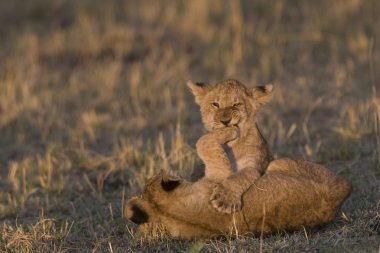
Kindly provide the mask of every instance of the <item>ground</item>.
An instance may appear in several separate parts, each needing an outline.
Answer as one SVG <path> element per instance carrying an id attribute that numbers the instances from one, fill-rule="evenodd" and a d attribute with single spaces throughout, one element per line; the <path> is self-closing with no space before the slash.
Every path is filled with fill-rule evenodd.
<path id="1" fill-rule="evenodd" d="M 63 0 L 59 1 L 39 0 L 23 1 L 0 1 L 0 252 L 272 252 L 378 252 L 380 243 L 380 59 L 380 2 L 375 0 L 303 1 L 227 1 L 195 0 L 191 1 Z M 301 156 L 325 165 L 338 174 L 347 178 L 353 185 L 353 193 L 344 205 L 335 222 L 323 228 L 258 237 L 246 236 L 224 240 L 176 241 L 166 237 L 144 238 L 135 233 L 136 226 L 122 217 L 122 206 L 129 197 L 139 194 L 147 178 L 162 168 L 169 167 L 187 177 L 199 161 L 193 146 L 203 132 L 199 111 L 186 87 L 186 80 L 214 82 L 234 77 L 249 86 L 273 82 L 275 90 L 272 100 L 261 112 L 259 125 L 276 156 Z"/>

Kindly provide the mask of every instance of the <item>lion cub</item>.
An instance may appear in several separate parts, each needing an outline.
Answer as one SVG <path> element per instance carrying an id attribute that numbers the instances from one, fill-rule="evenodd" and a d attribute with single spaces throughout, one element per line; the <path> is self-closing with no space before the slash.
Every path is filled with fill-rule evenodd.
<path id="1" fill-rule="evenodd" d="M 243 84 L 236 80 L 229 79 L 213 85 L 188 81 L 187 85 L 191 90 L 200 109 L 202 116 L 202 120 L 208 133 L 201 137 L 196 144 L 196 149 L 198 154 L 205 164 L 205 177 L 217 182 L 210 199 L 214 208 L 221 212 L 228 213 L 241 210 L 242 206 L 242 195 L 265 171 L 268 165 L 273 159 L 272 155 L 266 142 L 259 130 L 256 123 L 256 116 L 259 109 L 268 99 L 269 95 L 273 90 L 273 85 L 260 86 L 251 88 L 247 88 Z"/>

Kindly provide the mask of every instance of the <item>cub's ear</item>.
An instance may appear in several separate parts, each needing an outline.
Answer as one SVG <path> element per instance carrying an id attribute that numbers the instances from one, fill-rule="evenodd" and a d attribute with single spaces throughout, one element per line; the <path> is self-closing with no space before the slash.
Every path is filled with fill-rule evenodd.
<path id="1" fill-rule="evenodd" d="M 173 191 L 175 189 L 182 184 L 182 179 L 178 176 L 169 171 L 163 171 L 162 174 L 161 186 L 164 191 L 169 192 Z"/>
<path id="2" fill-rule="evenodd" d="M 210 87 L 210 86 L 204 83 L 194 83 L 194 82 L 190 80 L 187 82 L 187 86 L 189 87 L 195 98 L 195 102 L 199 105 L 201 102 L 205 94 L 209 91 Z"/>
<path id="3" fill-rule="evenodd" d="M 274 88 L 274 85 L 272 84 L 268 84 L 264 86 L 257 86 L 252 88 L 251 91 L 251 96 L 254 100 L 254 101 L 259 103 L 260 104 L 264 104 L 268 101 L 269 97 L 268 95 L 269 95 L 273 92 Z"/>

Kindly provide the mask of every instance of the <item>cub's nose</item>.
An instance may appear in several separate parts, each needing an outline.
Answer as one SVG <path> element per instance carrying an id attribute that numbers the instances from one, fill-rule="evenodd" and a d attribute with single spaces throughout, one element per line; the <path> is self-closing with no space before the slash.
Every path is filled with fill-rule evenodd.
<path id="1" fill-rule="evenodd" d="M 222 119 L 220 120 L 222 124 L 223 123 L 225 126 L 229 126 L 227 125 L 230 123 L 231 119 Z"/>

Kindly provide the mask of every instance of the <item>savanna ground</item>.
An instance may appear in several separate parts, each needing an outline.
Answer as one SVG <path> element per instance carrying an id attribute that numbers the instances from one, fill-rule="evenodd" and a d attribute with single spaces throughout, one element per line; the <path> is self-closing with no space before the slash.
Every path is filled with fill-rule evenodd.
<path id="1" fill-rule="evenodd" d="M 380 0 L 258 1 L 158 1 L 42 0 L 24 1 L 0 1 L 0 252 L 7 252 L 215 252 L 244 252 L 261 251 L 300 252 L 378 252 L 380 243 L 380 70 Z M 193 146 L 203 131 L 198 109 L 185 85 L 187 80 L 216 82 L 227 78 L 235 78 L 249 85 L 273 82 L 276 88 L 272 101 L 262 110 L 259 123 L 276 156 L 301 156 L 323 164 L 353 182 L 353 191 L 335 222 L 320 229 L 270 235 L 260 238 L 241 236 L 234 240 L 207 240 L 188 242 L 176 241 L 164 236 L 153 238 L 139 237 L 134 231 L 137 226 L 122 218 L 122 206 L 126 199 L 140 193 L 147 179 L 163 167 L 170 167 L 187 177 L 199 161 Z"/>

